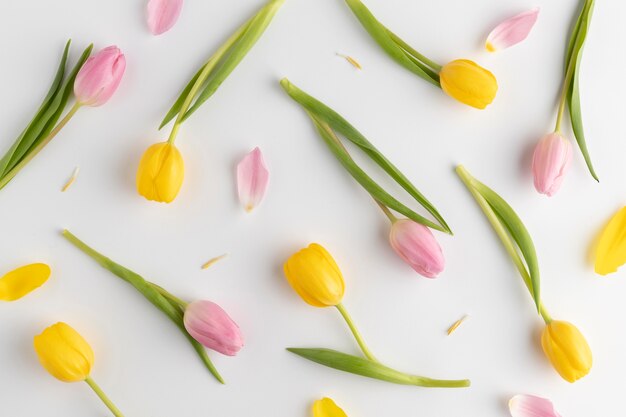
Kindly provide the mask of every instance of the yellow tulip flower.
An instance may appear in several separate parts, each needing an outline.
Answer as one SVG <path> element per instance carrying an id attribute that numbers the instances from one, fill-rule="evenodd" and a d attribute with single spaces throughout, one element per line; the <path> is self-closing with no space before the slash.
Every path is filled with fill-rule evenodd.
<path id="1" fill-rule="evenodd" d="M 327 250 L 318 244 L 311 244 L 290 257 L 284 265 L 284 272 L 289 283 L 302 299 L 309 304 L 316 307 L 328 307 L 340 304 L 344 295 L 345 285 L 341 271 L 333 258 Z"/>
<path id="2" fill-rule="evenodd" d="M 328 398 L 324 398 L 316 401 L 313 406 L 313 417 L 347 417 L 347 414 L 339 407 L 336 404 L 332 399 Z"/>
<path id="3" fill-rule="evenodd" d="M 94 353 L 90 345 L 79 333 L 66 323 L 60 322 L 47 328 L 39 335 L 34 337 L 34 348 L 41 364 L 52 376 L 64 382 L 86 382 L 116 417 L 123 417 L 122 414 L 90 376 L 94 361 Z"/>
<path id="4" fill-rule="evenodd" d="M 568 382 L 572 383 L 585 376 L 589 373 L 593 363 L 592 352 L 587 342 L 582 334 L 573 324 L 563 321 L 551 321 L 546 326 L 543 332 L 541 341 L 544 352 L 558 373 Z"/>
<path id="5" fill-rule="evenodd" d="M 168 203 L 172 202 L 176 197 L 182 185 L 184 177 L 184 162 L 180 151 L 172 144 L 168 142 L 163 142 L 151 146 L 147 149 L 142 158 L 137 171 L 136 181 L 138 193 L 149 200 Z"/>
<path id="6" fill-rule="evenodd" d="M 43 285 L 49 278 L 51 271 L 48 265 L 41 263 L 35 263 L 18 268 L 4 275 L 0 280 L 0 301 L 14 301 L 23 297 Z"/>
<path id="7" fill-rule="evenodd" d="M 598 243 L 596 251 L 595 272 L 601 275 L 607 275 L 614 272 L 626 262 L 626 207 L 624 207 L 612 218 L 603 231 Z"/>
<path id="8" fill-rule="evenodd" d="M 451 62 L 443 66 L 440 72 L 440 83 L 444 92 L 455 99 L 465 104 L 479 109 L 483 109 L 493 101 L 496 95 L 498 88 L 497 81 L 494 75 L 489 71 L 470 60 L 460 59 Z"/>

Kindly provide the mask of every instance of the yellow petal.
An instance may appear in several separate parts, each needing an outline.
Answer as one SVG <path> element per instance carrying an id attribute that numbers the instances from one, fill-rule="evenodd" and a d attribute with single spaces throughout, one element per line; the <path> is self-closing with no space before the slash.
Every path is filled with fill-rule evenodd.
<path id="1" fill-rule="evenodd" d="M 323 399 L 316 401 L 313 406 L 313 417 L 347 417 L 347 415 L 342 409 L 338 407 L 332 399 L 328 398 L 323 398 Z"/>
<path id="2" fill-rule="evenodd" d="M 601 275 L 605 275 L 618 271 L 616 270 L 626 262 L 626 207 L 624 207 L 613 217 L 603 231 L 599 240 L 596 251 L 595 272 Z"/>
<path id="3" fill-rule="evenodd" d="M 25 296 L 45 283 L 49 278 L 51 271 L 48 265 L 41 263 L 36 263 L 21 267 L 10 272 L 0 278 L 0 301 L 15 301 Z"/>

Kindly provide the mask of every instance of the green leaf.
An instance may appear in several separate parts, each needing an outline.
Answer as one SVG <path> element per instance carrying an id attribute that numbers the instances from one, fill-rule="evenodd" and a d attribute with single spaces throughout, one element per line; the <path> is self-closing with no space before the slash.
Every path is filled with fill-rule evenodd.
<path id="1" fill-rule="evenodd" d="M 43 101 L 32 120 L 16 140 L 9 150 L 0 161 L 0 179 L 16 164 L 11 162 L 16 159 L 19 161 L 23 156 L 23 152 L 17 150 L 23 144 L 31 144 L 39 135 L 53 113 L 48 111 L 49 106 L 58 93 L 63 80 L 69 50 L 72 40 L 68 40 L 64 49 L 61 60 L 51 86 Z"/>
<path id="2" fill-rule="evenodd" d="M 159 127 L 159 131 L 166 125 L 175 117 L 179 114 L 183 104 L 187 98 L 192 88 L 193 87 L 206 66 L 209 65 L 210 61 L 202 66 L 191 79 L 183 90 L 180 95 L 167 114 Z"/>
<path id="3" fill-rule="evenodd" d="M 314 120 L 318 131 L 332 151 L 346 169 L 374 198 L 396 211 L 423 225 L 451 234 L 451 229 L 436 209 L 416 187 L 379 151 L 357 130 L 347 121 L 332 109 L 301 90 L 284 78 L 280 83 L 289 95 L 305 109 Z M 395 199 L 370 178 L 353 160 L 341 144 L 333 131 L 336 131 L 358 147 L 381 168 L 438 221 L 438 225 L 419 215 Z"/>
<path id="4" fill-rule="evenodd" d="M 219 382 L 224 383 L 222 378 L 217 371 L 208 357 L 205 350 L 185 329 L 183 320 L 184 312 L 178 304 L 172 302 L 165 297 L 157 290 L 155 285 L 147 281 L 138 274 L 124 267 L 101 254 L 83 242 L 70 232 L 64 229 L 62 235 L 75 246 L 93 259 L 99 264 L 106 269 L 131 285 L 156 307 L 164 313 L 179 329 L 186 337 L 205 365 Z"/>
<path id="5" fill-rule="evenodd" d="M 441 66 L 433 62 L 428 59 L 411 47 L 405 42 L 390 31 L 381 23 L 375 17 L 367 7 L 360 0 L 346 0 L 347 4 L 365 29 L 376 42 L 392 59 L 405 68 L 436 86 L 440 87 L 438 72 Z"/>
<path id="6" fill-rule="evenodd" d="M 579 79 L 580 69 L 585 41 L 588 34 L 594 7 L 594 0 L 589 0 L 585 5 L 580 17 L 577 34 L 569 58 L 575 60 L 570 62 L 570 65 L 574 65 L 573 73 L 570 85 L 568 91 L 568 104 L 573 131 L 588 168 L 595 181 L 599 180 L 592 163 L 588 150 L 584 133 L 580 96 Z"/>
<path id="7" fill-rule="evenodd" d="M 427 387 L 456 388 L 466 387 L 470 386 L 470 380 L 441 380 L 406 374 L 395 370 L 379 363 L 370 360 L 329 349 L 317 348 L 287 348 L 288 351 L 316 363 L 338 370 L 366 377 L 397 384 Z"/>

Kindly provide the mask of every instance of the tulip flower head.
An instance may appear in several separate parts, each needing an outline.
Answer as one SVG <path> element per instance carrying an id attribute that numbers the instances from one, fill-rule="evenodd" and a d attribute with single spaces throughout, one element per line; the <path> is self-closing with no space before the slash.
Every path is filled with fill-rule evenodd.
<path id="1" fill-rule="evenodd" d="M 593 361 L 591 350 L 586 340 L 582 334 L 575 326 L 568 322 L 555 320 L 548 323 L 543 331 L 541 340 L 543 351 L 561 377 L 567 381 L 572 383 L 585 376 L 590 372 Z"/>
<path id="2" fill-rule="evenodd" d="M 626 235 L 623 230 L 626 230 L 626 207 L 623 207 L 610 221 L 603 230 L 598 242 L 596 251 L 595 268 L 596 273 L 604 276 L 616 272 L 626 261 Z"/>
<path id="3" fill-rule="evenodd" d="M 463 103 L 482 110 L 494 100 L 498 89 L 497 81 L 494 75 L 489 71 L 470 60 L 464 59 L 459 59 L 451 62 L 443 66 L 440 72 L 440 79 L 441 87 L 446 94 Z"/>
<path id="4" fill-rule="evenodd" d="M 290 257 L 284 265 L 284 273 L 289 283 L 302 299 L 309 304 L 316 307 L 323 307 L 336 306 L 341 303 L 344 295 L 345 287 L 343 276 L 336 262 L 327 250 L 319 244 L 311 244 Z"/>
<path id="5" fill-rule="evenodd" d="M 93 106 L 93 107 L 100 106 L 107 102 L 116 91 L 120 83 L 126 67 L 126 62 L 124 54 L 115 46 L 111 46 L 104 49 L 88 59 L 78 73 L 74 85 L 74 92 L 78 103 L 82 105 Z"/>
<path id="6" fill-rule="evenodd" d="M 172 202 L 178 194 L 182 185 L 184 177 L 184 162 L 180 152 L 175 145 L 165 142 L 152 145 L 148 148 L 144 154 L 139 165 L 136 178 L 137 189 L 139 194 L 149 200 L 168 203 Z"/>
<path id="7" fill-rule="evenodd" d="M 243 346 L 243 337 L 239 328 L 236 324 L 221 307 L 216 304 L 209 301 L 196 301 L 191 303 L 186 307 L 184 315 L 184 325 L 187 331 L 193 338 L 206 347 L 228 356 L 235 356 Z"/>
<path id="8" fill-rule="evenodd" d="M 429 228 L 411 220 L 407 219 L 402 219 L 394 222 L 391 229 L 390 238 L 390 244 L 399 256 L 417 272 L 424 277 L 435 278 L 444 270 L 445 262 L 442 250 Z"/>
<path id="9" fill-rule="evenodd" d="M 534 184 L 537 191 L 548 196 L 553 196 L 561 187 L 564 177 L 568 170 L 572 159 L 571 143 L 559 133 L 555 132 L 544 137 L 537 145 L 533 155 L 532 168 L 534 179 Z"/>

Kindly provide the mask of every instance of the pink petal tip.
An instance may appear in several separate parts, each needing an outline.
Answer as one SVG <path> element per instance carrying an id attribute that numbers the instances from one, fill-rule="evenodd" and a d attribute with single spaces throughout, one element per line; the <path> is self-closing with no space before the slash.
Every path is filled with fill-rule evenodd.
<path id="1" fill-rule="evenodd" d="M 525 40 L 536 23 L 540 9 L 535 8 L 507 19 L 501 23 L 494 29 L 492 30 L 487 39 L 486 48 L 490 53 L 508 48 Z"/>
<path id="2" fill-rule="evenodd" d="M 269 172 L 264 161 L 261 150 L 258 147 L 244 157 L 237 167 L 237 178 L 239 199 L 244 206 L 247 212 L 251 211 L 262 201 L 267 189 L 269 178 Z"/>
<path id="3" fill-rule="evenodd" d="M 183 4 L 183 0 L 149 0 L 147 7 L 147 20 L 148 26 L 152 34 L 159 35 L 171 29 L 177 21 L 181 12 Z"/>
<path id="4" fill-rule="evenodd" d="M 515 395 L 509 402 L 509 409 L 512 417 L 562 417 L 555 409 L 553 403 L 549 400 L 541 397 L 530 395 Z"/>

